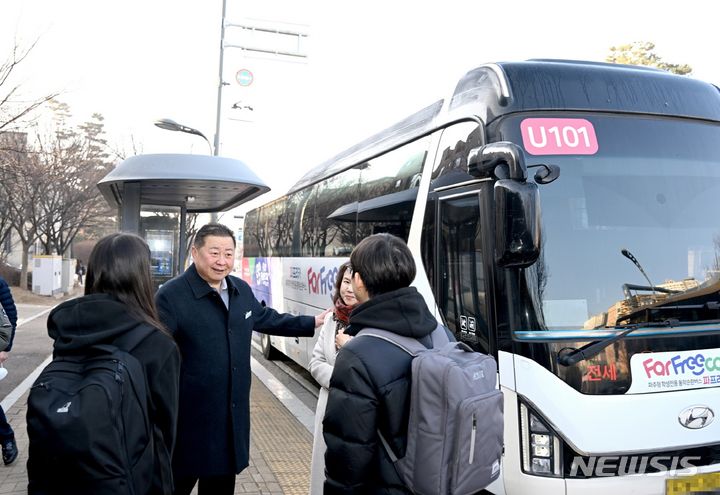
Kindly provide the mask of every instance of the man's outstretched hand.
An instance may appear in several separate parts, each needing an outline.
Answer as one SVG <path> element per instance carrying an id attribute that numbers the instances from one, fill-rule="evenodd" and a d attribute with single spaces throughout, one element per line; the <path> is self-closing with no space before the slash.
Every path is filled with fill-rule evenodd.
<path id="1" fill-rule="evenodd" d="M 334 308 L 328 308 L 328 309 L 319 314 L 315 316 L 315 328 L 317 328 L 323 325 L 325 318 L 329 312 L 330 313 L 333 309 Z"/>

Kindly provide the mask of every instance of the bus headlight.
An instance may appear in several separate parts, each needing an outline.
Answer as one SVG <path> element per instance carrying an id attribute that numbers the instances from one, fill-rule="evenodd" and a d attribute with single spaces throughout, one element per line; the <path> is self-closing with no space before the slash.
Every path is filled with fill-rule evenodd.
<path id="1" fill-rule="evenodd" d="M 558 436 L 539 415 L 525 404 L 521 402 L 520 407 L 521 445 L 523 471 L 528 474 L 543 476 L 561 477 L 561 442 Z"/>

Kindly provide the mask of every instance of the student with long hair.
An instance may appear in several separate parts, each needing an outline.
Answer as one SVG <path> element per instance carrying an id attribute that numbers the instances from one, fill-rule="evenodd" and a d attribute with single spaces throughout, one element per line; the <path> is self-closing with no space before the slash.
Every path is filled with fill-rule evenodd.
<path id="1" fill-rule="evenodd" d="M 323 437 L 322 422 L 324 417 L 328 394 L 329 385 L 335 362 L 335 357 L 339 349 L 352 337 L 344 333 L 349 323 L 350 313 L 357 304 L 357 300 L 354 295 L 351 283 L 352 270 L 349 261 L 340 266 L 335 283 L 335 290 L 332 296 L 333 310 L 325 317 L 325 321 L 320 331 L 309 365 L 310 371 L 313 377 L 321 386 L 316 407 L 311 467 L 311 474 L 310 495 L 318 495 L 323 493 L 323 485 L 325 478 L 325 465 L 324 458 L 326 447 Z"/>
<path id="2" fill-rule="evenodd" d="M 95 246 L 88 261 L 84 296 L 64 302 L 55 308 L 48 317 L 48 334 L 54 341 L 54 356 L 82 353 L 91 346 L 116 343 L 130 332 L 147 334 L 136 346 L 127 350 L 143 367 L 150 407 L 149 413 L 154 447 L 152 472 L 146 481 L 148 485 L 132 493 L 170 495 L 173 490 L 171 459 L 175 438 L 179 389 L 180 355 L 177 345 L 158 318 L 150 272 L 150 251 L 145 241 L 137 235 L 126 233 L 115 233 L 102 238 Z M 72 479 L 52 485 L 52 477 L 48 475 L 55 468 L 52 457 L 39 452 L 34 459 L 33 440 L 31 436 L 27 469 L 29 482 L 28 494 L 40 493 L 44 494 L 69 493 L 67 483 L 74 483 Z M 103 480 L 98 479 L 97 491 L 85 484 L 81 493 L 107 493 L 100 487 Z M 80 461 L 59 458 L 65 463 L 69 462 L 72 468 L 82 469 L 71 463 Z M 134 329 L 144 325 L 142 333 Z"/>

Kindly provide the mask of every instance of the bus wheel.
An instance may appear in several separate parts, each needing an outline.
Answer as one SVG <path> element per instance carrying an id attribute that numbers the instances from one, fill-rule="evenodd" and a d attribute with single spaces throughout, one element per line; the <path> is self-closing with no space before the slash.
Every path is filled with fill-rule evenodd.
<path id="1" fill-rule="evenodd" d="M 280 352 L 272 346 L 270 340 L 270 336 L 266 334 L 261 334 L 261 346 L 263 355 L 266 359 L 271 360 L 276 360 L 280 358 Z"/>

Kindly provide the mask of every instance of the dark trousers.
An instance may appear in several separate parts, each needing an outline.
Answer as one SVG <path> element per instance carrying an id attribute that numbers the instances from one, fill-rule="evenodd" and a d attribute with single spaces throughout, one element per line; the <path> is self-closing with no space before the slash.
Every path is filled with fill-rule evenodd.
<path id="1" fill-rule="evenodd" d="M 235 475 L 228 475 L 226 476 L 219 476 L 199 478 L 198 495 L 233 495 L 235 488 Z M 198 481 L 198 478 L 190 477 L 174 478 L 175 488 L 174 495 L 190 495 L 195 485 Z"/>
<path id="2" fill-rule="evenodd" d="M 10 440 L 14 440 L 14 433 L 11 427 L 8 422 L 5 414 L 1 406 L 0 408 L 0 443 L 4 443 Z"/>

